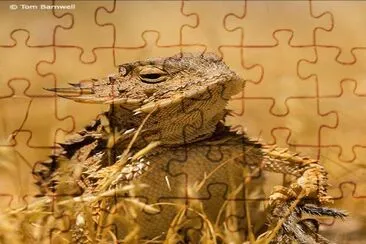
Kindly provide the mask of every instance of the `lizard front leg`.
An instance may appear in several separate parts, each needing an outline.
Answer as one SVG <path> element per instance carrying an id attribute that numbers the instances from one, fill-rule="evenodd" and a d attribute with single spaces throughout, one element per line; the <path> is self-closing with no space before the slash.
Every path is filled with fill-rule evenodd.
<path id="1" fill-rule="evenodd" d="M 296 177 L 296 182 L 292 183 L 289 187 L 279 186 L 275 187 L 269 199 L 269 208 L 270 214 L 269 218 L 270 224 L 269 239 L 276 242 L 286 243 L 295 240 L 300 243 L 328 243 L 328 241 L 317 233 L 318 224 L 316 220 L 308 219 L 302 219 L 302 213 L 306 213 L 314 215 L 338 217 L 342 218 L 346 216 L 344 212 L 337 210 L 324 207 L 324 204 L 333 202 L 327 192 L 328 183 L 327 182 L 327 173 L 323 166 L 319 164 L 317 160 L 311 159 L 307 157 L 302 157 L 297 154 L 289 153 L 287 149 L 282 149 L 275 147 L 262 146 L 262 169 L 269 171 L 292 175 Z"/>
<path id="2" fill-rule="evenodd" d="M 282 149 L 275 147 L 269 147 L 265 146 L 262 150 L 263 154 L 262 168 L 265 170 L 279 173 L 292 175 L 296 177 L 297 181 L 291 185 L 291 189 L 295 191 L 299 196 L 300 192 L 305 197 L 311 198 L 315 201 L 317 201 L 322 204 L 331 202 L 331 197 L 327 193 L 327 189 L 328 185 L 327 180 L 327 173 L 323 166 L 318 163 L 318 161 L 307 157 L 302 157 L 297 154 L 289 153 L 287 149 Z M 272 195 L 271 201 L 275 200 L 280 195 Z"/>

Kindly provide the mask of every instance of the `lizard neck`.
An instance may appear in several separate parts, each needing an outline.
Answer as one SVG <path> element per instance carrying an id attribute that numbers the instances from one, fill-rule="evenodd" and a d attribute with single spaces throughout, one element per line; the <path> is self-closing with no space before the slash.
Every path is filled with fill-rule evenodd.
<path id="1" fill-rule="evenodd" d="M 164 145 L 181 145 L 201 140 L 211 136 L 214 132 L 218 123 L 224 119 L 226 112 L 225 107 L 227 103 L 227 99 L 221 97 L 219 93 L 209 92 L 209 94 L 201 94 L 199 98 L 184 98 L 181 102 L 158 109 L 149 117 L 144 126 L 139 137 L 145 144 L 154 141 L 159 141 Z M 111 125 L 119 131 L 125 131 L 131 129 L 137 129 L 147 115 L 143 113 L 139 114 L 134 114 L 132 110 L 127 109 L 120 105 L 112 105 L 108 114 Z"/>

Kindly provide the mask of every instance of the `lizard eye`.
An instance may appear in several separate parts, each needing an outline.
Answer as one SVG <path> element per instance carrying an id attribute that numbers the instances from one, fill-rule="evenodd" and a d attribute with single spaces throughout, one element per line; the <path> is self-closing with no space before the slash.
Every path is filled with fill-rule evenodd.
<path id="1" fill-rule="evenodd" d="M 140 70 L 139 74 L 139 78 L 140 78 L 142 82 L 149 83 L 158 83 L 166 80 L 167 78 L 167 72 L 159 68 L 152 66 L 147 66 Z"/>

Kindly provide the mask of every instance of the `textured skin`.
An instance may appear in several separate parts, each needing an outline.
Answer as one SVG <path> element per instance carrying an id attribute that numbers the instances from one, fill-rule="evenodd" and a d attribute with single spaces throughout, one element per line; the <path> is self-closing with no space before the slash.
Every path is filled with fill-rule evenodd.
<path id="1" fill-rule="evenodd" d="M 215 222 L 221 207 L 225 202 L 232 202 L 238 219 L 245 219 L 245 201 L 252 199 L 264 199 L 262 170 L 292 175 L 297 180 L 288 187 L 276 187 L 270 197 L 269 214 L 270 229 L 274 229 L 277 222 L 284 218 L 284 222 L 273 241 L 284 242 L 297 241 L 301 243 L 327 243 L 316 232 L 316 228 L 309 228 L 310 223 L 300 219 L 303 212 L 319 215 L 344 216 L 342 212 L 324 208 L 320 205 L 328 203 L 326 171 L 317 161 L 290 153 L 285 149 L 269 147 L 235 132 L 224 126 L 223 121 L 227 113 L 225 106 L 229 98 L 238 92 L 243 84 L 243 80 L 233 72 L 214 54 L 195 55 L 191 54 L 179 54 L 173 57 L 153 59 L 121 65 L 118 73 L 105 78 L 81 82 L 69 88 L 60 88 L 50 89 L 60 95 L 79 102 L 111 104 L 110 110 L 82 130 L 60 145 L 60 152 L 55 152 L 50 161 L 41 163 L 35 172 L 42 193 L 55 193 L 59 195 L 79 195 L 89 193 L 96 193 L 132 183 L 144 183 L 150 186 L 137 192 L 134 197 L 142 198 L 149 204 L 164 202 L 169 202 L 200 209 L 197 199 L 203 202 L 202 209 L 210 221 Z M 140 235 L 141 239 L 163 238 L 177 212 L 177 208 L 170 205 L 159 208 L 160 212 L 152 214 L 142 211 L 135 220 L 140 226 Z M 202 234 L 200 230 L 204 224 L 197 214 L 187 213 L 185 217 L 192 220 L 188 226 L 180 226 L 181 240 L 197 242 Z M 250 205 L 250 213 L 254 221 L 254 231 L 258 233 L 263 227 L 263 206 L 254 201 Z M 241 241 L 246 240 L 246 222 L 242 221 L 234 232 L 238 234 Z M 122 225 L 116 235 L 121 238 L 128 234 Z M 219 227 L 231 225 L 226 218 L 220 218 Z M 299 201 L 288 217 L 287 212 L 295 201 Z M 230 194 L 239 189 L 235 198 L 230 198 Z M 80 241 L 80 234 L 75 234 L 74 241 Z M 249 176 L 250 183 L 241 188 Z M 203 181 L 202 186 L 197 189 L 197 183 Z M 308 204 L 314 207 L 309 210 Z M 247 195 L 243 192 L 246 187 Z"/>

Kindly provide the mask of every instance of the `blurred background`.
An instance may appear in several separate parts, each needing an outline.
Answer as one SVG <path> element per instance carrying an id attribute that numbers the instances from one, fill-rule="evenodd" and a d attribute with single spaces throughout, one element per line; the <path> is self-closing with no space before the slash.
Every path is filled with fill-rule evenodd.
<path id="1" fill-rule="evenodd" d="M 245 89 L 229 103 L 235 116 L 229 119 L 228 123 L 246 131 L 251 136 L 272 144 L 276 144 L 320 159 L 327 169 L 332 186 L 330 190 L 337 207 L 347 210 L 352 216 L 345 222 L 324 221 L 321 231 L 339 243 L 361 243 L 365 232 L 366 202 L 365 162 L 366 158 L 366 35 L 366 2 L 358 1 L 108 1 L 0 1 L 0 204 L 1 208 L 26 206 L 36 193 L 31 172 L 35 161 L 46 159 L 56 145 L 66 135 L 79 129 L 108 107 L 98 105 L 78 104 L 55 96 L 44 90 L 45 87 L 66 86 L 68 82 L 75 82 L 83 79 L 100 77 L 115 72 L 118 64 L 155 56 L 167 56 L 182 52 L 214 52 L 223 57 L 224 61 L 247 81 Z"/>

